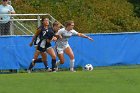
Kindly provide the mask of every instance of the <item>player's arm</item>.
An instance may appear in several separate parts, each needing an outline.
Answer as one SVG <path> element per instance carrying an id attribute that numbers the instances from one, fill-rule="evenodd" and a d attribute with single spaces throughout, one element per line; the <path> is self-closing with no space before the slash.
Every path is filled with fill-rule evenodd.
<path id="1" fill-rule="evenodd" d="M 49 32 L 48 34 L 50 35 L 47 35 L 47 42 L 50 42 L 55 39 L 54 35 L 56 34 L 53 32 Z"/>
<path id="2" fill-rule="evenodd" d="M 37 29 L 36 33 L 34 35 L 30 44 L 28 45 L 32 46 L 35 39 L 39 34 L 41 31 L 41 29 Z"/>
<path id="3" fill-rule="evenodd" d="M 59 31 L 55 34 L 54 38 L 55 36 L 58 40 L 58 38 L 62 38 L 62 36 L 63 30 L 62 29 L 58 30 Z"/>
<path id="4" fill-rule="evenodd" d="M 52 40 L 55 41 L 57 40 L 57 37 L 55 36 L 53 36 Z"/>
<path id="5" fill-rule="evenodd" d="M 77 33 L 78 36 L 89 39 L 89 40 L 93 41 L 93 39 L 91 37 L 87 36 L 86 35 L 81 33 Z"/>
<path id="6" fill-rule="evenodd" d="M 61 35 L 55 35 L 53 39 L 55 42 L 58 38 L 62 38 L 62 36 Z"/>

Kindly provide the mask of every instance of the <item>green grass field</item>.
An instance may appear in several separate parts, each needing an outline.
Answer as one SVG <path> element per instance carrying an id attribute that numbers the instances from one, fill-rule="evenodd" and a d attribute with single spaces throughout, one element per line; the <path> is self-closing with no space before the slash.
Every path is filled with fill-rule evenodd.
<path id="1" fill-rule="evenodd" d="M 73 72 L 65 71 L 53 73 L 49 72 L 37 72 L 29 74 L 27 73 L 7 74 L 0 74 L 0 93 L 139 93 L 140 83 L 140 68 L 132 68 L 118 69 L 110 68 L 96 69 L 95 67 L 94 71 L 78 71 L 74 73 Z"/>

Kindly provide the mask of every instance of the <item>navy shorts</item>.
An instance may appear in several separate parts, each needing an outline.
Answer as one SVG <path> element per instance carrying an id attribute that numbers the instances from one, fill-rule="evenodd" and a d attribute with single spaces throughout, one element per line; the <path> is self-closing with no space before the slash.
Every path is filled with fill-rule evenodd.
<path id="1" fill-rule="evenodd" d="M 38 51 L 42 52 L 46 52 L 47 49 L 51 47 L 51 43 L 46 43 L 45 48 L 43 48 L 39 46 L 37 48 Z"/>

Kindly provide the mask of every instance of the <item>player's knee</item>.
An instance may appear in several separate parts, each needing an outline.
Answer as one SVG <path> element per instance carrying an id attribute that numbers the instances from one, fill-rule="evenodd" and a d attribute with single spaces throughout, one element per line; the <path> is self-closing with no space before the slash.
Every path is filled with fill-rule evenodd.
<path id="1" fill-rule="evenodd" d="M 45 62 L 46 60 L 46 58 L 42 58 L 42 61 Z"/>
<path id="2" fill-rule="evenodd" d="M 72 61 L 74 59 L 74 55 L 71 55 L 70 58 Z"/>
<path id="3" fill-rule="evenodd" d="M 64 64 L 64 60 L 62 60 L 61 59 L 60 64 Z"/>
<path id="4" fill-rule="evenodd" d="M 75 62 L 75 59 L 71 59 L 70 62 Z"/>
<path id="5" fill-rule="evenodd" d="M 51 55 L 52 59 L 56 59 L 56 55 L 52 55 L 52 57 Z"/>

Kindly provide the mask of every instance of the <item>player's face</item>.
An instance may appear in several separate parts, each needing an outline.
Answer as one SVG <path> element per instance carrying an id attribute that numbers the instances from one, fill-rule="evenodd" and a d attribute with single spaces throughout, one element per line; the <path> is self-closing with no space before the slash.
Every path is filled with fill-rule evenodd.
<path id="1" fill-rule="evenodd" d="M 49 24 L 49 19 L 45 18 L 47 19 L 44 19 L 43 24 L 44 26 L 48 26 Z"/>
<path id="2" fill-rule="evenodd" d="M 58 25 L 56 26 L 54 26 L 54 31 L 57 32 L 60 28 L 60 26 Z"/>
<path id="3" fill-rule="evenodd" d="M 74 23 L 71 23 L 71 25 L 69 25 L 69 29 L 72 30 L 74 27 Z"/>

